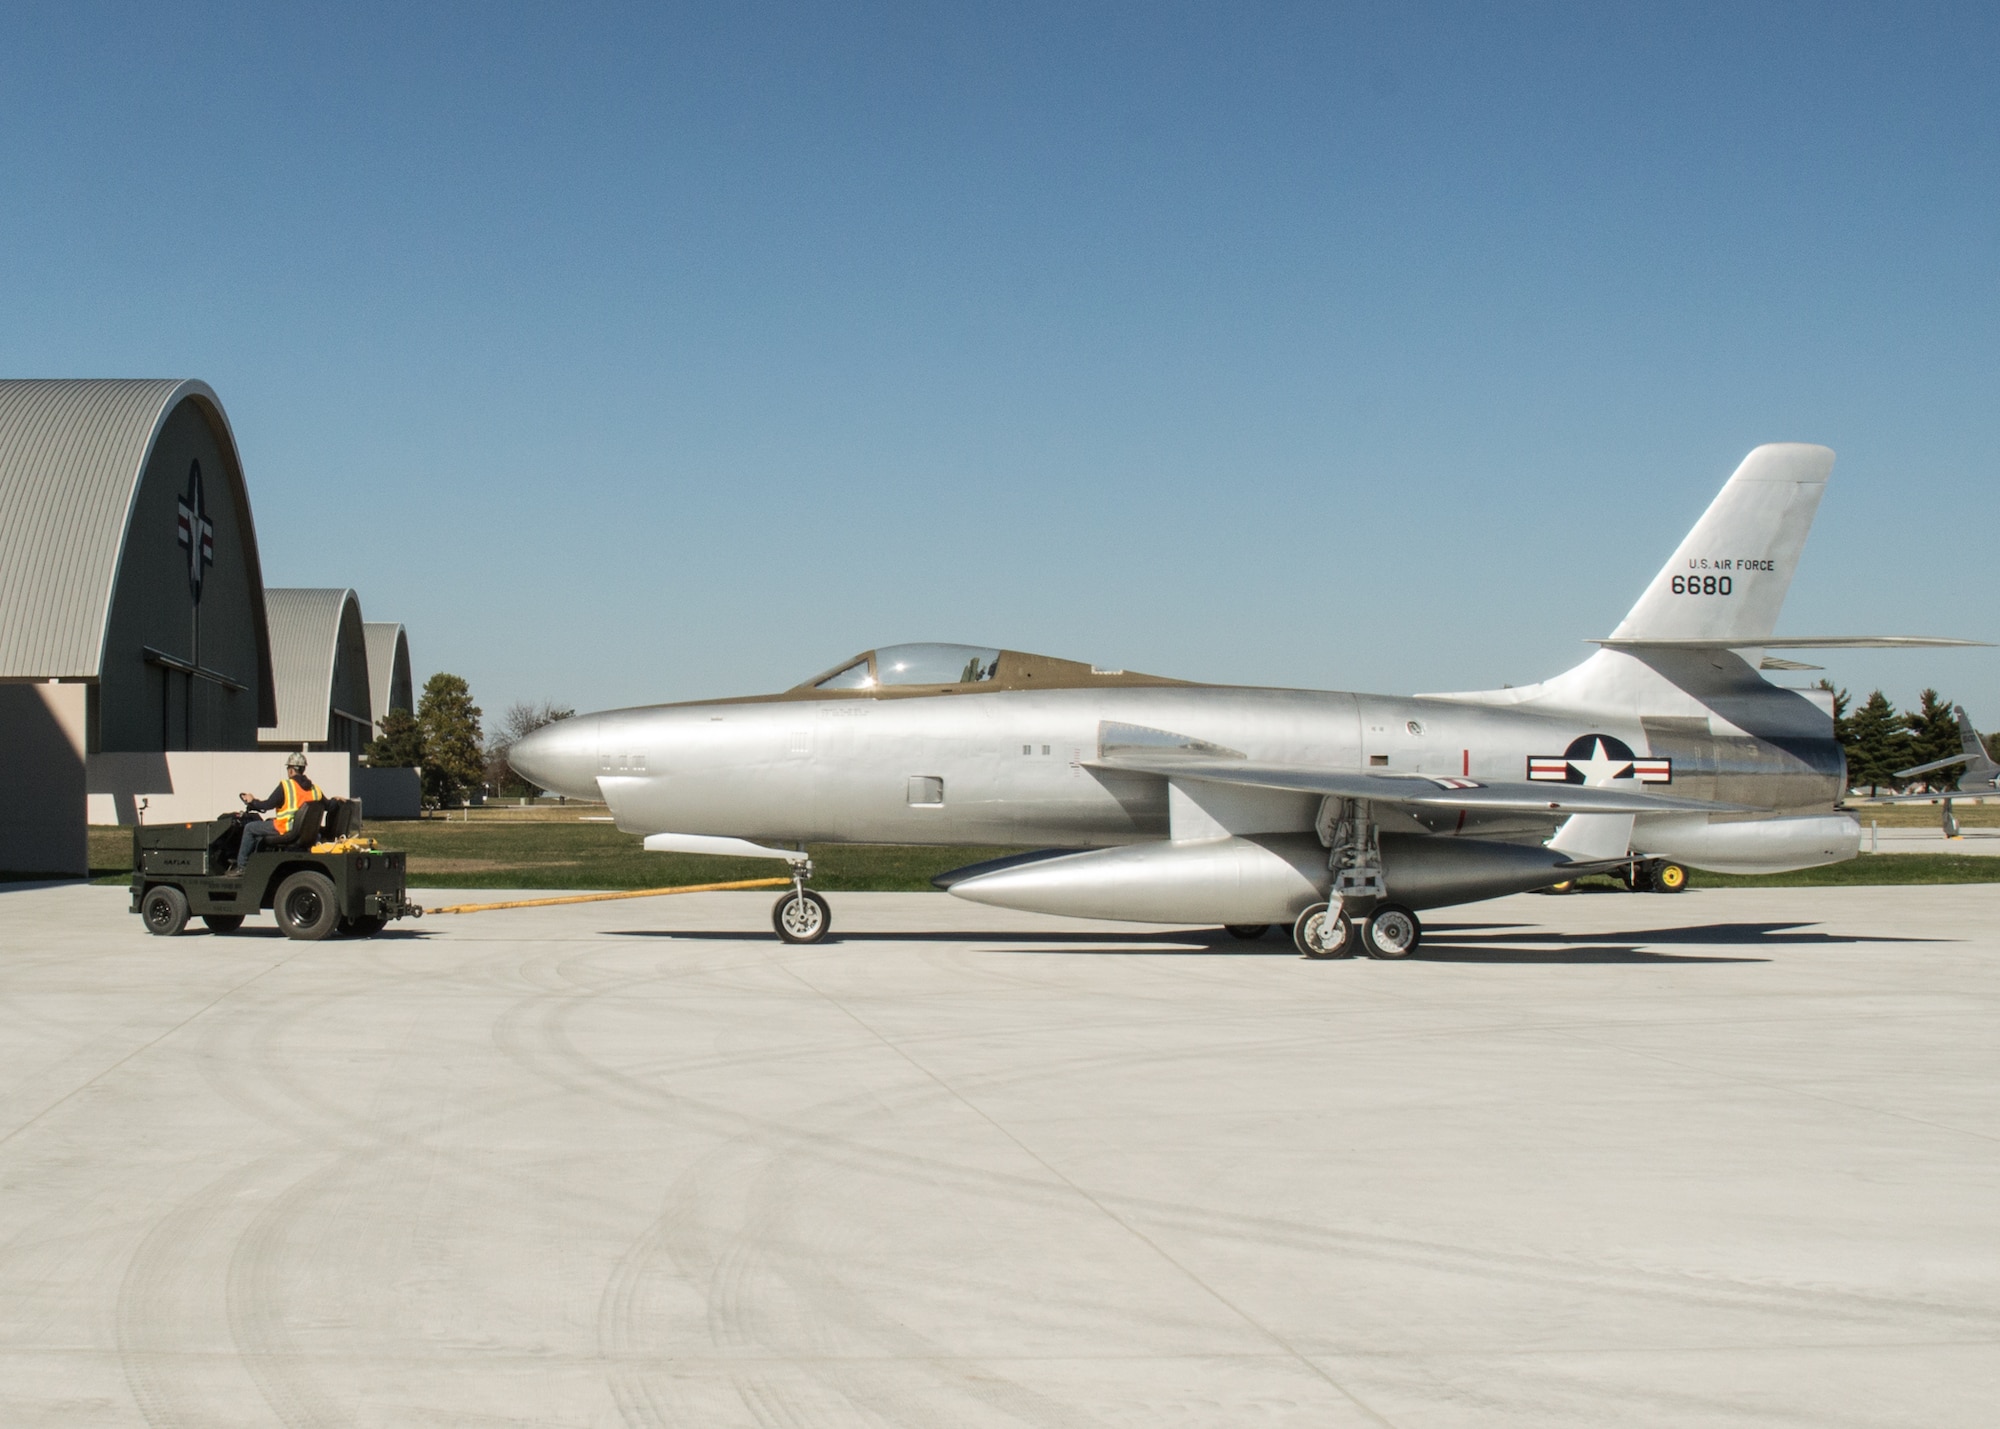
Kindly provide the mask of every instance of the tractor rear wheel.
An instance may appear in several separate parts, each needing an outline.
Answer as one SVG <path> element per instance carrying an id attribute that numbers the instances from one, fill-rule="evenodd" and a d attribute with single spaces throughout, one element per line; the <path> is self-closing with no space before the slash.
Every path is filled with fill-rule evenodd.
<path id="1" fill-rule="evenodd" d="M 280 927 L 287 937 L 303 940 L 320 940 L 332 933 L 340 922 L 333 883 L 325 874 L 311 870 L 303 870 L 288 877 L 280 886 L 274 900 L 273 910 Z"/>

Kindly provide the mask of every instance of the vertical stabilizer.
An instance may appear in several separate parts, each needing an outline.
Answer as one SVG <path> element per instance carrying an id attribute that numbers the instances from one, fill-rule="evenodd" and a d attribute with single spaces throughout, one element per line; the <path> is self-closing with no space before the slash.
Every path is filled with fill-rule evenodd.
<path id="1" fill-rule="evenodd" d="M 1759 446 L 1748 455 L 1612 635 L 1613 640 L 1701 640 L 1740 642 L 1774 634 L 1776 622 L 1835 458 L 1831 449 L 1813 444 L 1782 443 Z"/>

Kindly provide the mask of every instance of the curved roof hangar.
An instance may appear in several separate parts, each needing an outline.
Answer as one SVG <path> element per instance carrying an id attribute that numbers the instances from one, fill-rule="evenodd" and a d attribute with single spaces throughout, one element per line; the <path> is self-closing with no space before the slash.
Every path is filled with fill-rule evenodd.
<path id="1" fill-rule="evenodd" d="M 358 596 L 350 588 L 272 588 L 265 591 L 277 695 L 276 722 L 258 731 L 259 741 L 267 745 L 310 745 L 322 748 L 360 750 L 373 733 L 368 646 Z"/>
<path id="2" fill-rule="evenodd" d="M 218 397 L 204 382 L 169 379 L 0 380 L 0 560 L 0 680 L 79 681 L 96 685 L 93 747 L 111 750 L 254 747 L 256 730 L 275 709 L 260 562 L 239 453 Z"/>

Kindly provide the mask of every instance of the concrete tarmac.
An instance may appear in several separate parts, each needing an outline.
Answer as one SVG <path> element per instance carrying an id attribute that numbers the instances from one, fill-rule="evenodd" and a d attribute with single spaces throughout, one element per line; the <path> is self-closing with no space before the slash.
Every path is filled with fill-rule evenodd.
<path id="1" fill-rule="evenodd" d="M 769 936 L 769 896 L 727 894 L 428 919 L 367 942 L 287 943 L 263 919 L 234 936 L 146 937 L 119 890 L 73 886 L 0 891 L 0 1425 L 25 1426 L 1040 1426 L 1987 1426 L 2000 1402 L 2000 887 L 1844 888 L 1516 898 L 1435 914 L 1421 959 L 1306 963 L 1282 941 L 1010 915 L 936 895 L 831 895 L 838 942 L 790 949 Z"/>

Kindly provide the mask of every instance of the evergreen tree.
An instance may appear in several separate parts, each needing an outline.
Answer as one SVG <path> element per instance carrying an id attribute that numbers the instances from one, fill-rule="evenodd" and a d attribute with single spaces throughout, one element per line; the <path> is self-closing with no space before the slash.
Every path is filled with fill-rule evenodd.
<path id="1" fill-rule="evenodd" d="M 1849 765 L 1848 782 L 1850 787 L 1867 787 L 1872 795 L 1884 786 L 1895 787 L 1894 772 L 1915 762 L 1910 757 L 1911 740 L 1905 722 L 1881 691 L 1877 688 L 1849 718 L 1847 752 Z"/>
<path id="2" fill-rule="evenodd" d="M 1846 749 L 1850 743 L 1850 721 L 1849 717 L 1850 695 L 1846 689 L 1837 689 L 1830 680 L 1823 677 L 1817 682 L 1816 688 L 1826 692 L 1831 696 L 1832 712 L 1835 739 Z"/>
<path id="3" fill-rule="evenodd" d="M 1909 732 L 1910 764 L 1921 764 L 1963 753 L 1959 726 L 1951 702 L 1941 698 L 1934 689 L 1926 688 L 1921 692 L 1919 710 L 1904 716 Z M 1957 766 L 1933 771 L 1921 777 L 1931 790 L 1956 789 L 1959 773 Z"/>
<path id="4" fill-rule="evenodd" d="M 457 802 L 481 783 L 485 765 L 479 707 L 473 704 L 466 680 L 440 671 L 426 682 L 416 715 L 423 747 L 422 776 L 425 797 L 441 806 Z"/>
<path id="5" fill-rule="evenodd" d="M 407 709 L 393 708 L 381 720 L 381 734 L 366 746 L 362 755 L 370 766 L 379 768 L 420 767 L 423 761 L 422 734 L 416 717 Z"/>

